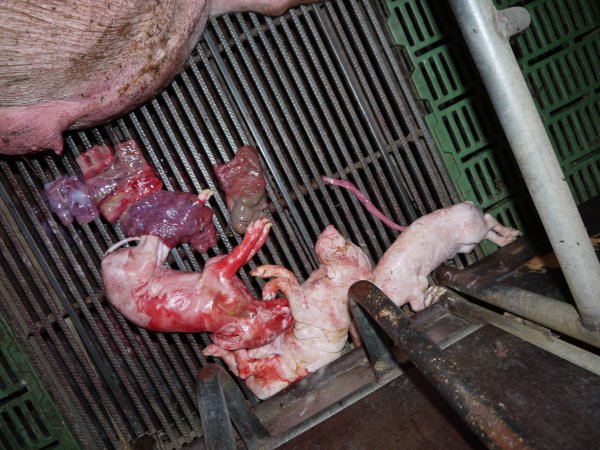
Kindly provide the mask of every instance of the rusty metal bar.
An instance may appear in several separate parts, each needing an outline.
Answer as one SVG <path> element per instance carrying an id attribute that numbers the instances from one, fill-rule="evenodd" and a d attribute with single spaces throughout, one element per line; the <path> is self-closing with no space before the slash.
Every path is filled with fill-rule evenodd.
<path id="1" fill-rule="evenodd" d="M 526 443 L 526 438 L 507 414 L 489 400 L 476 386 L 462 376 L 459 369 L 453 361 L 447 359 L 437 345 L 425 335 L 412 327 L 407 315 L 390 300 L 373 284 L 365 280 L 355 283 L 349 290 L 349 300 L 361 306 L 393 340 L 395 344 L 404 350 L 415 365 L 429 380 L 479 438 L 490 448 L 509 449 L 520 449 L 531 448 Z"/>
<path id="2" fill-rule="evenodd" d="M 372 319 L 365 314 L 355 301 L 351 301 L 350 304 L 352 315 L 359 331 L 360 336 L 367 351 L 368 357 L 377 378 L 381 378 L 399 365 L 383 339 L 378 333 L 378 328 Z"/>
<path id="3" fill-rule="evenodd" d="M 264 448 L 271 439 L 270 434 L 253 412 L 237 385 L 223 367 L 215 364 L 210 364 L 199 371 L 197 376 L 196 385 L 197 400 L 203 428 L 205 443 L 208 450 L 232 450 L 236 448 L 234 431 L 231 426 L 232 421 L 235 425 L 237 430 L 246 447 L 251 450 Z"/>

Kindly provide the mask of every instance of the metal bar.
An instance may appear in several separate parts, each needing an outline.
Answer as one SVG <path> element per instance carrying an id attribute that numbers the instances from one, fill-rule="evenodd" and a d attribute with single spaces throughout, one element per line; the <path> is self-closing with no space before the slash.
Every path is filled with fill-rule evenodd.
<path id="1" fill-rule="evenodd" d="M 78 437 L 85 445 L 86 441 L 90 445 L 94 442 L 99 442 L 100 438 L 89 414 L 83 414 L 82 398 L 85 394 L 72 399 L 68 398 L 64 393 L 64 389 L 69 386 L 68 377 L 69 364 L 60 365 L 56 359 L 48 356 L 50 352 L 43 348 L 47 343 L 40 339 L 40 344 L 35 352 L 36 343 L 34 339 L 27 339 L 24 335 L 21 340 L 21 344 L 32 350 L 27 353 L 39 369 L 42 365 L 40 353 L 51 370 L 42 370 L 40 375 L 44 378 L 46 387 L 54 394 L 54 399 L 61 406 L 61 410 L 73 424 L 80 425 L 72 428 Z M 11 317 L 7 312 L 9 301 L 18 297 L 14 285 L 16 281 L 31 300 L 35 297 L 13 261 L 7 261 L 12 258 L 6 257 L 3 265 L 0 265 L 0 298 L 5 296 L 6 302 L 0 302 L 0 310 L 8 321 Z M 23 304 L 19 302 L 12 302 L 20 319 L 26 321 L 30 329 L 35 329 L 34 322 L 25 309 Z M 51 346 L 55 346 L 58 340 L 51 326 L 45 324 L 49 336 L 52 341 Z M 7 256 L 5 244 L 0 237 L 0 250 Z M 13 269 L 10 277 L 3 267 L 9 268 Z M 16 326 L 11 327 L 14 332 L 21 334 Z M 34 304 L 34 309 L 39 313 L 39 306 Z M 105 430 L 112 435 L 111 430 Z"/>
<path id="2" fill-rule="evenodd" d="M 297 231 L 297 235 L 300 237 L 299 242 L 305 248 L 305 252 L 311 262 L 313 267 L 317 267 L 318 263 L 314 254 L 311 249 L 312 245 L 314 241 L 311 237 L 298 210 L 295 205 L 286 187 L 283 175 L 277 167 L 273 158 L 269 153 L 265 142 L 240 92 L 237 87 L 232 75 L 225 63 L 219 52 L 215 42 L 209 33 L 205 33 L 204 37 L 219 68 L 236 102 L 236 104 L 242 113 L 247 125 L 250 129 L 255 142 L 261 154 L 276 182 L 294 219 L 292 230 Z M 251 90 L 248 86 L 244 86 L 247 96 L 251 95 Z M 220 29 L 214 21 L 213 23 L 219 35 Z M 302 195 L 297 192 L 297 197 L 302 199 Z"/>
<path id="3" fill-rule="evenodd" d="M 499 328 L 576 365 L 592 372 L 600 375 L 600 356 L 557 338 L 548 331 L 543 331 L 521 323 L 515 320 L 469 302 L 453 292 L 449 291 L 445 295 L 445 302 L 450 312 L 471 322 L 491 324 Z"/>
<path id="4" fill-rule="evenodd" d="M 172 106 L 172 98 L 166 91 L 161 94 L 174 118 L 175 122 L 188 146 L 188 151 L 193 157 L 205 181 L 214 193 L 213 198 L 217 203 L 224 220 L 215 220 L 220 236 L 228 251 L 234 247 L 222 224 L 229 215 L 223 198 L 213 179 L 212 166 L 220 162 L 230 160 L 230 154 L 225 149 L 224 144 L 234 150 L 239 146 L 239 142 L 248 142 L 247 130 L 243 128 L 214 70 L 201 45 L 197 49 L 199 62 L 203 62 L 205 71 L 201 73 L 195 61 L 190 61 L 190 71 L 198 86 L 197 88 L 188 74 L 183 74 L 182 79 L 185 90 L 181 89 L 178 81 L 173 82 L 171 86 L 175 92 L 176 97 L 200 144 L 201 153 L 191 143 L 190 135 Z M 278 239 L 269 239 L 257 257 L 262 261 L 267 260 L 271 263 L 284 264 L 279 255 L 282 252 L 287 258 L 285 264 L 297 273 L 298 267 L 289 250 L 297 246 L 297 239 L 276 249 L 276 244 L 285 240 L 280 227 L 274 227 L 271 232 Z M 281 229 L 290 229 L 287 217 L 278 202 L 272 202 L 283 223 Z M 276 198 L 271 182 L 268 178 L 267 189 L 270 198 Z M 186 156 L 180 153 L 180 160 L 186 165 Z M 204 79 L 208 77 L 213 84 L 209 87 Z M 216 102 L 212 95 L 219 95 L 220 102 Z M 225 144 L 221 139 L 221 133 L 225 136 Z M 249 282 L 243 270 L 244 281 Z M 212 124 L 218 121 L 219 129 Z M 232 131 L 237 131 L 236 137 L 232 136 Z M 206 136 L 201 128 L 206 128 Z M 202 104 L 202 98 L 207 105 Z M 253 267 L 252 261 L 248 267 Z M 167 122 L 162 121 L 166 127 Z M 241 239 L 237 237 L 239 243 Z"/>
<path id="5" fill-rule="evenodd" d="M 270 434 L 253 412 L 240 390 L 223 367 L 213 364 L 209 364 L 198 372 L 196 383 L 197 402 L 201 417 L 207 450 L 236 449 L 235 438 L 231 424 L 232 420 L 237 430 L 246 447 L 250 450 L 264 448 L 271 439 Z"/>
<path id="6" fill-rule="evenodd" d="M 199 47 L 198 52 L 208 76 L 213 83 L 210 87 L 206 85 L 202 77 L 198 68 L 194 63 L 191 68 L 196 81 L 200 84 L 202 91 L 202 96 L 210 102 L 211 110 L 218 111 L 219 109 L 213 98 L 212 90 L 219 94 L 219 98 L 223 108 L 227 111 L 229 120 L 232 122 L 234 128 L 242 133 L 239 122 L 240 118 L 236 116 L 229 97 L 224 92 L 224 88 L 220 82 L 210 61 L 209 57 L 203 49 Z M 278 242 L 286 242 L 286 245 L 281 246 L 280 251 L 286 256 L 286 265 L 292 269 L 298 276 L 300 273 L 300 264 L 308 268 L 312 264 L 306 256 L 305 249 L 299 239 L 292 239 L 286 240 L 283 236 L 282 230 L 278 227 L 274 227 L 270 230 L 275 236 Z M 278 202 L 273 202 L 276 212 L 279 216 L 285 230 L 292 229 L 292 223 L 284 207 Z M 269 198 L 276 199 L 277 195 L 275 190 L 274 183 L 267 176 L 267 194 Z M 218 123 L 224 122 L 222 115 L 218 113 L 217 117 Z M 213 129 L 210 134 L 213 139 L 217 139 L 218 136 Z M 278 252 L 272 251 L 276 261 L 279 261 L 279 257 Z M 209 126 L 212 124 L 205 118 L 205 126 Z M 221 158 L 225 160 L 226 153 L 221 153 Z M 295 250 L 296 257 L 292 257 L 292 250 Z M 237 148 L 231 141 L 230 144 L 233 148 Z M 267 246 L 271 245 L 270 238 L 267 242 Z M 244 142 L 249 138 L 245 137 Z"/>
<path id="7" fill-rule="evenodd" d="M 411 198 L 404 185 L 397 175 L 397 171 L 392 164 L 389 156 L 386 151 L 385 138 L 379 128 L 374 125 L 378 123 L 374 116 L 374 114 L 363 92 L 363 86 L 365 86 L 365 81 L 354 72 L 348 60 L 348 55 L 342 52 L 342 46 L 337 41 L 335 33 L 326 33 L 328 43 L 334 54 L 345 80 L 349 83 L 354 99 L 358 104 L 361 112 L 366 119 L 370 131 L 381 153 L 387 169 L 388 169 L 391 185 L 398 196 L 410 222 L 416 220 L 419 216 L 413 206 Z M 322 28 L 326 30 L 332 30 L 337 23 L 330 24 L 330 20 L 318 7 L 315 11 L 316 17 Z M 329 8 L 331 5 L 325 5 Z"/>
<path id="8" fill-rule="evenodd" d="M 32 299 L 40 298 L 52 298 L 47 285 L 40 277 L 34 264 L 29 258 L 19 238 L 23 239 L 26 236 L 17 236 L 7 219 L 15 216 L 15 209 L 13 204 L 0 203 L 0 225 L 6 231 L 11 242 L 18 254 L 21 265 L 17 264 L 5 247 L 5 243 L 0 238 L 0 249 L 4 258 L 5 268 L 10 269 L 27 298 L 32 300 L 30 304 L 35 314 L 45 325 L 51 343 L 50 347 L 63 350 L 59 355 L 58 365 L 63 367 L 63 373 L 74 382 L 79 390 L 73 389 L 77 396 L 74 402 L 80 412 L 83 408 L 81 402 L 84 398 L 91 410 L 91 414 L 81 414 L 82 420 L 88 422 L 94 416 L 112 441 L 116 441 L 116 435 L 113 427 L 109 425 L 110 414 L 94 397 L 88 388 L 88 384 L 84 380 L 87 370 L 82 374 L 79 368 L 89 369 L 88 361 L 70 333 L 62 317 L 58 314 L 58 305 L 53 301 L 47 303 L 50 309 L 59 319 L 57 320 L 58 330 L 47 323 L 46 316 L 37 302 Z M 69 345 L 64 345 L 57 336 L 59 332 L 63 333 Z M 24 269 L 34 282 L 29 284 L 27 279 L 20 270 Z M 25 310 L 22 304 L 19 310 L 22 314 Z M 33 293 L 34 289 L 40 292 L 40 296 Z M 5 213 L 4 207 L 9 210 L 9 214 Z M 23 229 L 22 221 L 18 228 Z"/>
<path id="9" fill-rule="evenodd" d="M 266 105 L 278 129 L 286 148 L 298 148 L 305 149 L 309 148 L 301 131 L 301 126 L 305 125 L 303 118 L 304 114 L 300 109 L 298 102 L 291 102 L 290 106 L 283 95 L 292 92 L 293 89 L 283 71 L 278 66 L 273 46 L 264 34 L 259 24 L 255 23 L 256 30 L 261 43 L 264 47 L 267 58 L 260 50 L 257 40 L 253 36 L 251 29 L 242 16 L 238 14 L 236 18 L 255 59 L 260 62 L 260 68 L 261 78 L 265 79 L 269 91 L 275 102 Z M 326 210 L 332 211 L 337 223 L 340 219 L 329 196 L 325 196 L 325 202 L 318 200 L 316 191 L 311 186 L 312 181 L 317 180 L 315 163 L 309 158 L 310 152 L 301 151 L 295 156 L 291 151 L 290 156 L 294 165 L 311 201 L 320 220 L 319 225 L 324 228 L 327 224 Z M 311 145 L 316 147 L 315 132 L 308 131 L 308 137 L 312 140 Z M 225 21 L 232 36 L 234 32 L 233 25 L 230 21 Z M 285 133 L 284 123 L 290 129 L 291 133 Z M 278 82 L 283 85 L 284 90 L 278 90 Z M 277 82 L 272 71 L 278 76 Z M 305 98 L 306 103 L 310 103 L 309 99 Z M 251 19 L 257 20 L 254 14 Z M 266 92 L 266 88 L 262 88 L 262 92 Z M 241 55 L 246 59 L 246 53 Z"/>
<path id="10" fill-rule="evenodd" d="M 336 88 L 343 84 L 335 69 L 335 65 L 322 39 L 316 39 L 312 44 L 310 36 L 319 36 L 319 30 L 310 15 L 304 14 L 305 24 L 299 19 L 297 14 L 292 14 L 293 27 L 285 21 L 281 23 L 282 36 L 291 50 L 284 61 L 302 97 L 314 98 L 316 105 L 308 102 L 303 106 L 308 108 L 310 120 L 320 132 L 319 136 L 328 155 L 320 156 L 325 152 L 315 149 L 316 157 L 326 161 L 330 158 L 339 176 L 351 175 L 361 190 L 365 190 L 367 185 L 375 186 L 378 178 L 386 178 L 374 158 L 371 164 L 366 163 L 367 158 L 360 158 L 360 165 L 355 163 L 356 158 L 351 155 L 351 151 L 359 152 L 362 148 L 371 146 L 362 127 L 353 131 L 351 124 L 353 118 L 357 117 L 356 111 L 345 112 L 344 107 L 351 108 L 348 94 L 343 89 L 336 93 Z M 366 250 L 373 261 L 391 242 L 385 228 L 375 220 L 376 238 L 365 239 L 364 233 L 359 229 L 373 229 L 370 220 L 354 197 L 349 196 L 338 189 L 333 189 L 334 193 L 339 200 L 339 206 L 346 215 L 356 217 L 359 230 L 352 227 L 352 240 Z M 277 38 L 279 35 L 271 20 L 267 20 L 272 34 Z M 280 39 L 275 42 L 283 54 L 283 44 Z M 326 192 L 319 176 L 316 182 Z M 303 67 L 312 67 L 311 71 L 304 71 Z M 298 60 L 297 65 L 293 60 L 294 56 Z M 341 224 L 335 223 L 341 230 Z M 335 172 L 330 175 L 336 176 Z"/>
<path id="11" fill-rule="evenodd" d="M 380 66 L 386 65 L 385 59 L 391 68 L 389 72 L 384 71 L 389 91 L 392 97 L 396 100 L 395 105 L 399 110 L 400 114 L 410 136 L 419 137 L 414 140 L 421 156 L 426 155 L 431 164 L 427 169 L 432 179 L 438 179 L 434 184 L 437 191 L 433 194 L 439 197 L 439 201 L 443 207 L 454 203 L 458 203 L 459 199 L 453 185 L 444 183 L 443 179 L 449 179 L 446 167 L 442 160 L 441 154 L 437 149 L 423 118 L 423 114 L 419 113 L 419 109 L 411 92 L 411 87 L 407 81 L 407 77 L 400 68 L 396 56 L 392 54 L 392 49 L 384 32 L 380 26 L 373 8 L 373 3 L 368 1 L 363 3 L 381 46 L 382 52 L 374 54 Z M 396 83 L 391 79 L 395 77 Z"/>
<path id="12" fill-rule="evenodd" d="M 97 349 L 104 351 L 109 356 L 108 361 L 120 380 L 125 378 L 122 372 L 123 367 L 120 362 L 115 361 L 115 357 L 108 352 L 109 347 L 103 333 L 98 329 L 98 325 L 93 318 L 91 313 L 75 286 L 74 281 L 67 273 L 63 263 L 53 256 L 53 260 L 67 285 L 72 296 L 76 301 L 81 312 L 91 328 L 90 338 L 96 338 L 100 344 Z M 102 307 L 96 294 L 96 290 L 86 278 L 71 249 L 64 239 L 62 233 L 56 233 L 55 235 L 79 279 L 99 313 Z M 126 382 L 123 386 L 130 395 L 119 402 L 119 409 L 126 411 L 131 407 L 125 402 L 127 398 L 131 398 L 138 412 L 144 419 L 148 420 L 146 411 L 140 404 L 137 396 L 132 393 L 130 384 Z M 23 165 L 19 164 L 21 172 L 34 197 L 46 215 L 50 217 L 49 213 L 39 198 L 39 194 L 35 189 L 33 181 Z M 33 161 L 33 166 L 41 177 L 44 178 L 42 169 L 38 161 Z M 137 423 L 136 416 L 130 413 L 126 415 L 127 419 L 135 424 Z M 137 435 L 141 434 L 143 427 L 134 424 L 133 429 Z M 124 356 L 127 352 L 120 343 L 115 341 Z M 110 321 L 106 320 L 104 325 L 111 329 Z M 57 249 L 53 249 L 49 252 L 54 255 Z M 111 407 L 111 403 L 107 403 L 107 407 Z M 22 203 L 27 206 L 23 198 Z M 86 342 L 83 335 L 82 340 Z M 92 343 L 93 348 L 97 347 Z M 93 272 L 97 269 L 93 267 Z"/>
<path id="13" fill-rule="evenodd" d="M 125 320 L 124 320 L 117 311 L 116 316 L 120 326 L 120 331 L 125 332 L 124 336 L 117 332 L 113 323 L 107 316 L 106 312 L 94 290 L 87 289 L 97 313 L 100 317 L 117 347 L 120 352 L 120 356 L 114 354 L 106 343 L 106 339 L 102 333 L 94 332 L 102 345 L 102 348 L 108 355 L 113 367 L 121 380 L 133 380 L 130 376 L 123 373 L 124 366 L 121 360 L 115 360 L 116 356 L 124 359 L 131 374 L 143 391 L 143 393 L 136 391 L 132 393 L 132 385 L 127 381 L 124 385 L 139 413 L 148 424 L 149 421 L 148 411 L 157 417 L 159 422 L 167 432 L 171 430 L 170 422 L 164 415 L 154 395 L 148 395 L 148 388 L 154 386 L 157 392 L 163 393 L 162 385 L 154 374 L 154 370 L 148 363 L 145 358 L 133 358 L 128 351 L 133 350 L 137 356 L 143 353 Z M 97 280 L 101 282 L 97 267 L 86 260 L 89 269 Z M 58 176 L 54 161 L 46 159 L 55 176 Z M 136 361 L 140 361 L 149 375 L 143 374 L 139 369 Z M 114 139 L 118 139 L 112 128 L 106 125 L 105 130 L 109 135 L 114 134 Z M 163 399 L 166 405 L 170 408 L 171 400 L 165 396 Z M 79 154 L 71 137 L 69 137 L 70 145 L 75 148 L 75 153 Z M 97 219 L 98 228 L 102 231 L 104 227 L 101 221 Z M 144 429 L 148 430 L 154 429 L 154 425 L 150 421 L 150 425 Z M 108 247 L 112 242 L 108 236 L 105 240 Z M 74 173 L 72 167 L 67 166 L 68 173 Z M 81 306 L 85 314 L 89 316 L 85 306 Z M 129 340 L 128 349 L 125 345 L 125 337 Z M 88 284 L 82 277 L 82 282 L 87 288 Z M 68 161 L 63 157 L 63 164 L 68 165 Z M 177 416 L 171 408 L 171 415 L 176 418 Z M 105 251 L 99 251 L 100 258 Z M 38 177 L 41 172 L 41 168 L 38 169 Z M 71 233 L 75 240 L 76 233 Z M 85 250 L 81 249 L 82 254 L 86 254 Z M 92 241 L 93 233 L 88 239 Z M 82 227 L 89 229 L 88 224 Z M 74 227 L 70 225 L 69 232 Z M 94 322 L 92 329 L 96 330 Z M 116 228 L 117 234 L 121 232 Z M 125 135 L 129 138 L 128 131 Z M 89 146 L 89 141 L 85 140 Z"/>
<path id="14" fill-rule="evenodd" d="M 393 148 L 390 143 L 402 143 L 394 158 L 399 169 L 403 180 L 406 184 L 416 208 L 421 212 L 438 209 L 432 200 L 430 190 L 417 190 L 415 182 L 424 181 L 424 177 L 414 159 L 404 135 L 406 125 L 401 115 L 394 115 L 390 101 L 395 98 L 385 96 L 386 89 L 381 82 L 386 68 L 385 64 L 372 64 L 370 58 L 379 58 L 379 49 L 372 36 L 371 30 L 364 13 L 365 5 L 354 1 L 344 3 L 339 1 L 336 6 L 339 12 L 340 19 L 336 28 L 346 30 L 341 41 L 368 100 L 375 118 L 384 137 L 389 149 Z M 392 195 L 391 202 L 391 209 L 395 212 L 400 209 Z M 382 74 L 378 74 L 371 70 L 372 65 L 381 68 Z M 385 205 L 384 199 L 378 199 L 379 204 Z M 348 11 L 349 7 L 353 7 L 353 12 Z M 418 138 L 416 134 L 410 137 Z M 428 202 L 426 208 L 424 202 Z"/>
<path id="15" fill-rule="evenodd" d="M 600 263 L 597 258 L 564 176 L 509 42 L 509 38 L 529 26 L 530 18 L 525 8 L 515 7 L 498 12 L 490 0 L 450 0 L 451 6 L 484 82 L 504 131 L 515 156 L 578 308 L 583 324 L 593 329 L 600 329 Z"/>
<path id="16" fill-rule="evenodd" d="M 570 304 L 545 296 L 506 284 L 495 282 L 487 283 L 482 281 L 479 275 L 472 273 L 467 270 L 460 270 L 444 265 L 435 271 L 434 278 L 438 283 L 503 309 L 507 311 L 577 339 L 594 346 L 600 348 L 600 334 L 596 331 L 590 331 L 581 325 L 580 318 L 575 308 Z"/>
<path id="17" fill-rule="evenodd" d="M 512 423 L 512 419 L 496 405 L 491 402 L 482 391 L 462 376 L 458 367 L 454 362 L 446 358 L 438 346 L 425 335 L 414 328 L 406 314 L 391 301 L 373 284 L 364 280 L 356 283 L 349 289 L 349 298 L 361 306 L 408 355 L 410 359 L 449 403 L 472 430 L 488 447 L 518 449 L 531 448 L 526 443 L 524 434 Z"/>
<path id="18" fill-rule="evenodd" d="M 371 364 L 377 378 L 381 378 L 399 365 L 394 356 L 386 345 L 382 338 L 378 333 L 373 320 L 368 317 L 356 303 L 351 298 L 350 304 L 352 315 L 359 330 L 360 336 L 366 349 Z"/>
<path id="19" fill-rule="evenodd" d="M 87 320 L 94 332 L 89 336 L 97 339 L 101 345 L 96 348 L 109 356 L 108 360 L 120 380 L 129 380 L 130 378 L 122 373 L 123 366 L 121 361 L 115 361 L 115 357 L 111 354 L 104 335 L 97 329 L 97 325 L 93 319 L 81 296 L 77 294 L 77 290 L 58 257 L 53 256 L 53 260 L 62 276 L 68 285 L 71 293 L 78 302 L 79 309 Z M 119 336 L 115 334 L 111 321 L 107 319 L 106 315 L 93 289 L 85 279 L 78 264 L 68 245 L 64 240 L 61 233 L 55 232 L 56 236 L 71 263 L 91 298 L 106 327 L 112 332 L 113 340 L 128 363 L 128 367 L 135 377 L 139 377 L 139 372 L 124 347 Z M 155 412 L 165 430 L 171 430 L 170 424 L 162 414 L 162 410 L 154 405 L 154 396 L 139 396 L 132 393 L 131 383 L 127 382 L 122 384 L 135 405 L 139 414 L 148 422 L 148 411 Z M 142 357 L 141 362 L 146 368 L 158 391 L 163 397 L 164 403 L 170 411 L 173 419 L 177 422 L 178 415 L 172 407 L 171 402 L 162 388 L 163 384 L 153 378 L 150 367 Z M 50 223 L 55 221 L 50 217 L 45 205 L 39 200 L 39 194 L 33 185 L 33 181 L 23 165 L 18 163 L 22 174 L 41 208 L 49 219 Z M 124 319 L 120 318 L 121 328 L 126 334 L 138 355 L 143 354 L 136 341 L 130 333 Z M 117 413 L 112 411 L 112 402 L 105 402 L 111 413 L 112 420 L 119 423 Z M 42 169 L 38 161 L 33 161 L 32 166 L 37 170 L 37 175 L 44 178 Z M 140 386 L 148 386 L 148 377 L 136 378 Z M 116 402 L 119 406 L 119 410 L 126 410 L 128 405 L 124 403 L 126 398 Z M 135 436 L 141 434 L 142 427 L 137 426 L 133 428 Z M 142 330 L 142 335 L 146 340 L 147 346 L 151 345 L 146 333 Z M 21 195 L 21 203 L 29 210 L 26 200 Z M 140 401 L 149 401 L 150 407 L 140 405 Z M 135 420 L 133 413 L 126 416 L 129 421 Z M 56 250 L 46 245 L 52 256 Z M 164 370 L 164 379 L 169 380 L 169 374 Z M 181 429 L 181 433 L 185 435 L 185 430 Z M 70 331 L 64 331 L 67 336 Z M 91 270 L 97 270 L 94 266 Z M 192 398 L 188 402 L 193 403 Z"/>
<path id="20" fill-rule="evenodd" d="M 400 164 L 400 172 L 391 164 L 390 149 L 394 139 L 391 134 L 402 128 L 391 122 L 392 118 L 398 118 L 389 111 L 383 111 L 380 106 L 387 105 L 388 100 L 380 88 L 380 82 L 381 74 L 373 69 L 362 43 L 366 40 L 364 34 L 368 28 L 362 24 L 356 30 L 347 10 L 347 2 L 328 3 L 317 11 L 317 21 L 323 29 L 323 42 L 328 45 L 332 60 L 339 61 L 343 60 L 347 65 L 342 74 L 350 76 L 357 81 L 361 89 L 357 91 L 357 86 L 351 86 L 351 92 L 357 101 L 357 106 L 354 114 L 357 119 L 364 117 L 369 125 L 363 128 L 365 132 L 376 130 L 377 134 L 375 141 L 375 145 L 366 147 L 373 166 L 380 176 L 387 172 L 381 164 L 382 159 L 387 169 L 388 177 L 394 179 L 401 177 L 403 182 L 410 182 L 410 177 L 403 164 Z M 376 187 L 382 181 L 379 176 L 374 180 L 369 180 L 368 186 L 373 194 L 372 198 L 387 216 L 396 216 L 405 205 L 397 203 L 404 197 L 383 193 Z M 320 16 L 323 11 L 336 12 L 326 16 L 326 20 L 322 20 Z M 359 13 L 351 15 L 353 19 L 358 19 L 364 15 Z M 371 52 L 376 52 L 380 50 L 378 46 L 370 47 Z M 412 197 L 415 193 L 414 186 L 409 183 Z M 393 188 L 393 184 L 385 188 Z"/>
<path id="21" fill-rule="evenodd" d="M 343 355 L 336 360 L 296 383 L 292 389 L 288 389 L 279 394 L 258 404 L 253 410 L 261 421 L 273 436 L 269 449 L 274 449 L 305 432 L 380 388 L 400 376 L 405 376 L 398 365 L 381 377 L 376 378 L 363 347 L 359 347 Z"/>
<path id="22" fill-rule="evenodd" d="M 112 395 L 123 406 L 123 410 L 129 410 L 129 405 L 113 374 L 106 365 L 99 351 L 90 338 L 89 334 L 84 327 L 81 319 L 71 304 L 54 271 L 51 270 L 41 250 L 37 245 L 28 227 L 26 227 L 16 209 L 13 202 L 4 186 L 0 184 L 0 197 L 11 213 L 36 260 L 46 275 L 61 304 L 72 321 L 79 337 L 90 357 L 96 366 L 101 376 L 103 389 L 99 391 L 108 397 Z M 142 428 L 134 414 L 130 413 L 127 416 L 134 430 L 142 431 Z M 59 258 L 49 241 L 44 239 L 46 246 L 52 255 L 54 262 Z M 58 267 L 63 279 L 69 278 L 64 267 Z M 106 408 L 112 408 L 111 401 L 106 401 Z M 112 416 L 119 417 L 115 410 L 110 412 Z M 7 174 L 7 167 L 3 163 L 3 169 Z M 19 197 L 23 199 L 23 193 L 19 191 Z M 72 282 L 70 287 L 73 291 Z"/>

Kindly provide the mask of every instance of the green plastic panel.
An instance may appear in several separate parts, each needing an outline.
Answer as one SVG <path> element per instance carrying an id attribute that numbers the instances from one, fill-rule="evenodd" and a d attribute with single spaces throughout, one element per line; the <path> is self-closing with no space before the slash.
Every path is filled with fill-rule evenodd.
<path id="1" fill-rule="evenodd" d="M 426 122 L 440 150 L 450 176 L 460 197 L 472 201 L 504 222 L 527 232 L 538 226 L 528 194 L 487 94 L 447 2 L 432 0 L 388 0 L 388 26 L 395 42 L 403 48 L 404 55 L 412 68 L 411 78 L 417 97 L 423 100 L 428 112 Z M 500 9 L 512 6 L 524 6 L 529 12 L 533 21 L 526 31 L 513 39 L 512 45 L 539 112 L 576 201 L 580 203 L 600 194 L 600 3 L 596 0 L 494 0 L 495 5 Z M 484 242 L 484 251 L 491 252 L 496 246 Z"/>
<path id="2" fill-rule="evenodd" d="M 66 425 L 60 412 L 46 391 L 27 358 L 17 342 L 13 338 L 4 318 L 0 317 L 0 448 L 9 450 L 22 449 L 79 449 L 80 447 Z"/>

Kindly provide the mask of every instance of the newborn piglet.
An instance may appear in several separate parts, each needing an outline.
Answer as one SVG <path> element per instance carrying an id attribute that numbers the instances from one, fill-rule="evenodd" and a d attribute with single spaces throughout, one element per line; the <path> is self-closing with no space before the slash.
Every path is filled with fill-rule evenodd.
<path id="1" fill-rule="evenodd" d="M 164 266 L 170 248 L 157 237 L 148 235 L 141 236 L 137 246 L 116 250 L 110 249 L 102 262 L 102 277 L 108 299 L 126 318 L 137 325 L 154 331 L 167 332 L 213 332 L 210 339 L 225 349 L 253 348 L 262 346 L 270 342 L 283 332 L 292 322 L 287 300 L 282 298 L 265 301 L 255 299 L 235 273 L 254 256 L 266 241 L 271 224 L 265 218 L 251 224 L 242 242 L 227 255 L 214 257 L 207 261 L 203 272 L 187 272 L 170 269 Z"/>
<path id="2" fill-rule="evenodd" d="M 374 271 L 374 282 L 398 307 L 409 302 L 413 311 L 419 311 L 430 305 L 434 298 L 425 294 L 428 284 L 427 278 L 432 271 L 444 262 L 452 258 L 458 253 L 470 253 L 482 240 L 487 239 L 500 246 L 506 245 L 519 237 L 519 231 L 502 225 L 489 214 L 484 214 L 470 202 L 465 202 L 435 211 L 416 220 L 401 233 L 380 260 Z"/>
<path id="3" fill-rule="evenodd" d="M 248 387 L 260 400 L 269 397 L 339 357 L 347 340 L 351 321 L 348 303 L 348 290 L 353 283 L 361 279 L 372 280 L 372 269 L 369 260 L 360 248 L 344 239 L 333 226 L 328 226 L 318 238 L 315 249 L 320 266 L 301 285 L 292 273 L 283 267 L 274 265 L 266 265 L 255 268 L 250 274 L 263 278 L 271 278 L 263 288 L 263 298 L 268 299 L 274 298 L 278 291 L 283 293 L 288 299 L 295 324 L 268 345 L 250 350 L 242 349 L 231 352 L 223 349 L 217 343 L 209 345 L 204 351 L 204 355 L 222 357 L 234 374 L 245 380 Z"/>

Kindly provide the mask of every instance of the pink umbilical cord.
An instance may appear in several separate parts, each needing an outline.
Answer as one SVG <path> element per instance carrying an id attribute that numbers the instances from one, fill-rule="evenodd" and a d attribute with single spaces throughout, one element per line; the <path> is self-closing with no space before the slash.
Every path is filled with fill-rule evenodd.
<path id="1" fill-rule="evenodd" d="M 394 222 L 383 214 L 355 185 L 349 181 L 345 180 L 330 178 L 326 176 L 321 176 L 324 183 L 338 186 L 350 190 L 366 208 L 366 209 L 383 222 L 389 227 L 401 231 L 403 231 L 407 228 Z"/>

